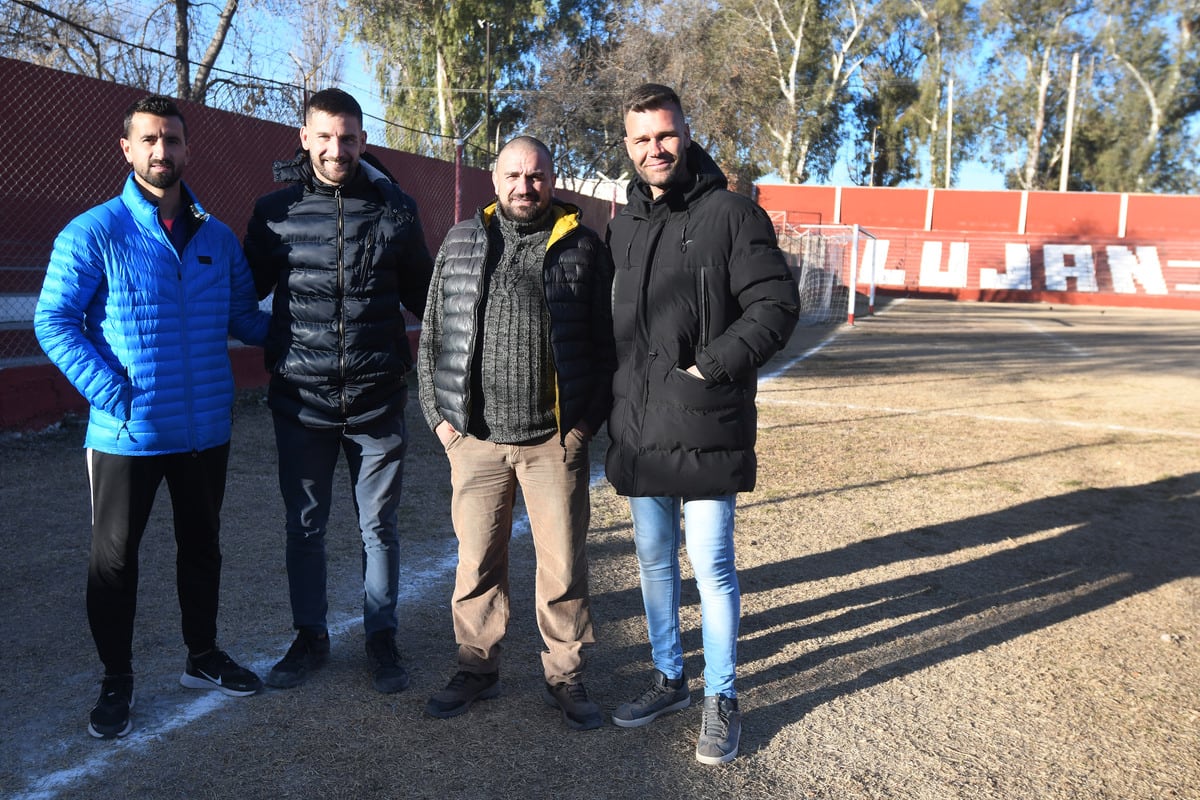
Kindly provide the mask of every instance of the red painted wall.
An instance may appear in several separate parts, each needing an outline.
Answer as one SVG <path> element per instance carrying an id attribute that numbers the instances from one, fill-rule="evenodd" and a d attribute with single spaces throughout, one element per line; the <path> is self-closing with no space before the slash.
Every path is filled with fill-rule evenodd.
<path id="1" fill-rule="evenodd" d="M 27 308 L 30 318 L 0 323 L 0 429 L 31 429 L 54 423 L 67 410 L 85 410 L 84 402 L 57 370 L 46 362 L 31 332 L 32 305 L 40 288 L 55 236 L 76 215 L 118 193 L 129 171 L 119 147 L 123 110 L 146 92 L 0 57 L 0 140 L 14 147 L 0 189 L 0 302 L 10 308 Z M 179 103 L 188 123 L 190 156 L 185 178 L 207 210 L 241 236 L 257 197 L 281 187 L 273 179 L 272 162 L 292 157 L 298 146 L 298 128 L 260 120 L 191 103 Z M 435 253 L 455 217 L 455 164 L 369 145 L 402 186 L 417 201 L 428 248 Z M 466 167 L 462 175 L 463 205 L 468 214 L 494 197 L 489 172 Z M 235 348 L 231 352 L 240 386 L 258 386 L 266 381 L 258 348 Z M 602 231 L 610 215 L 610 202 L 561 191 L 558 196 L 583 208 L 585 224 Z"/>
<path id="2" fill-rule="evenodd" d="M 1069 193 L 759 185 L 758 203 L 773 216 L 781 233 L 797 233 L 814 224 L 858 225 L 875 238 L 861 237 L 855 286 L 868 292 L 872 275 L 880 292 L 990 300 L 1035 301 L 1200 309 L 1200 197 L 1103 193 Z M 847 266 L 842 282 L 851 281 Z"/>

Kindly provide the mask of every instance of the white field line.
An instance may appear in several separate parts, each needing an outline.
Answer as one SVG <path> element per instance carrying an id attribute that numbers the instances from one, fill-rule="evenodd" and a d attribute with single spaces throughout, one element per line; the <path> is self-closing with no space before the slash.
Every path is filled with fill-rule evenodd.
<path id="1" fill-rule="evenodd" d="M 118 757 L 139 752 L 155 744 L 166 734 L 190 724 L 234 699 L 216 692 L 207 692 L 180 704 L 177 711 L 162 724 L 151 727 L 135 727 L 135 731 L 105 750 L 85 759 L 78 765 L 33 778 L 24 791 L 13 795 L 13 800 L 53 800 L 60 792 L 70 788 L 78 781 L 110 767 Z M 407 578 L 400 588 L 398 604 L 417 603 L 429 600 L 433 589 L 453 573 L 457 562 L 457 541 L 449 540 L 442 553 L 423 559 L 420 563 L 400 565 Z M 759 385 L 777 378 L 791 367 L 817 353 L 834 340 L 843 329 L 839 327 L 831 336 L 799 356 L 760 378 Z M 361 612 L 347 612 L 329 623 L 329 637 L 336 639 L 361 622 Z M 268 671 L 278 656 L 259 653 L 250 665 L 259 674 Z M 526 515 L 514 518 L 513 538 L 529 533 L 529 522 Z M 604 479 L 603 464 L 596 464 L 590 476 L 590 484 L 593 488 Z"/>
<path id="2" fill-rule="evenodd" d="M 108 747 L 74 766 L 32 778 L 24 789 L 11 796 L 13 800 L 52 800 L 78 782 L 111 767 L 117 759 L 136 754 L 158 743 L 165 735 L 182 728 L 231 702 L 239 701 L 215 691 L 206 691 L 178 704 L 176 711 L 166 717 L 163 723 L 151 726 L 138 726 L 135 707 L 135 730 L 121 740 L 100 744 Z M 441 591 L 439 587 L 455 570 L 457 562 L 457 540 L 448 540 L 441 553 L 423 559 L 418 563 L 402 563 L 401 568 L 405 578 L 401 583 L 397 606 L 444 599 L 434 593 Z M 335 640 L 362 622 L 361 611 L 343 613 L 328 624 L 330 638 Z M 249 666 L 260 675 L 268 671 L 279 656 L 259 653 Z M 514 516 L 512 535 L 514 539 L 529 533 L 530 527 L 527 515 Z M 604 478 L 603 463 L 595 464 L 589 477 L 590 487 L 595 488 Z M 87 701 L 81 698 L 81 711 Z M 286 641 L 278 648 L 281 653 Z M 80 735 L 85 735 L 81 724 Z"/>
<path id="3" fill-rule="evenodd" d="M 920 416 L 935 416 L 967 418 L 993 422 L 1036 425 L 1051 427 L 1068 427 L 1087 430 L 1099 430 L 1135 434 L 1200 439 L 1200 433 L 1184 431 L 1133 427 L 1113 424 L 1093 423 L 1068 420 L 1055 420 L 987 415 L 959 411 L 915 409 L 803 400 L 790 400 L 759 395 L 756 401 L 761 405 L 781 405 L 838 408 L 849 410 Z M 831 343 L 844 329 L 838 327 L 830 337 L 779 367 L 761 379 L 760 383 L 778 378 L 796 364 L 812 356 Z M 1032 322 L 1026 321 L 1035 331 L 1048 337 L 1080 357 L 1087 357 L 1089 353 L 1037 328 Z M 903 302 L 905 298 L 899 298 L 896 303 Z"/>
<path id="4" fill-rule="evenodd" d="M 1055 345 L 1068 351 L 1073 357 L 1086 358 L 1092 356 L 1088 352 L 1068 342 L 1063 338 L 1040 328 L 1037 324 L 1030 320 L 1023 320 L 1024 324 L 1036 333 L 1052 341 Z"/>
<path id="5" fill-rule="evenodd" d="M 760 375 L 759 386 L 767 382 L 777 379 L 795 365 L 809 358 L 818 353 L 830 344 L 845 331 L 846 327 L 838 325 L 829 336 L 803 353 L 795 357 L 766 374 Z M 897 298 L 889 305 L 897 306 L 905 302 L 908 298 Z M 875 313 L 876 317 L 886 312 L 884 308 Z M 759 402 L 763 402 L 760 397 Z"/>
<path id="6" fill-rule="evenodd" d="M 1154 436 L 1200 439 L 1200 432 L 1135 427 L 1115 424 L 1084 422 L 1071 420 L 1061 420 L 981 414 L 962 411 L 910 408 L 805 400 L 795 400 L 758 397 L 759 405 L 800 406 L 839 409 L 896 415 L 965 418 L 991 422 L 1033 425 L 1047 427 L 1060 427 Z"/>

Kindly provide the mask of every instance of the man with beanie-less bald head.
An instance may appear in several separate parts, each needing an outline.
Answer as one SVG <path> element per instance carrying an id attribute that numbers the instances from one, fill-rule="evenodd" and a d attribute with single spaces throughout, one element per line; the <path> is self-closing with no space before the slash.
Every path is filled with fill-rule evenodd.
<path id="1" fill-rule="evenodd" d="M 590 519 L 588 442 L 609 413 L 614 356 L 610 310 L 611 260 L 598 236 L 580 223 L 580 209 L 552 199 L 554 179 L 551 156 L 543 142 L 522 135 L 502 147 L 492 178 L 498 199 L 449 231 L 437 258 L 424 318 L 417 359 L 423 415 L 445 448 L 451 466 L 453 523 L 460 547 L 452 609 L 459 668 L 446 687 L 432 696 L 425 711 L 441 719 L 465 713 L 473 702 L 498 695 L 500 648 L 509 618 L 508 553 L 516 488 L 522 488 L 537 559 L 535 594 L 537 621 L 543 639 L 544 701 L 560 710 L 567 725 L 579 731 L 599 727 L 604 719 L 582 684 L 583 646 L 594 641 L 588 593 L 585 539 Z"/>

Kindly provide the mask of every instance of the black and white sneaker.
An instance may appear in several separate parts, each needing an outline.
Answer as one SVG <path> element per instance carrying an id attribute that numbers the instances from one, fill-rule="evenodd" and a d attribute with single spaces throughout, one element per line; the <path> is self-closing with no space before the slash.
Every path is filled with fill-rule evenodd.
<path id="1" fill-rule="evenodd" d="M 98 700 L 90 713 L 88 733 L 95 738 L 108 739 L 123 737 L 131 731 L 130 711 L 134 703 L 133 678 L 131 674 L 113 676 L 107 675 L 102 679 L 102 687 Z"/>
<path id="2" fill-rule="evenodd" d="M 236 697 L 252 695 L 262 688 L 262 681 L 255 673 L 238 665 L 222 650 L 215 648 L 203 654 L 188 656 L 185 669 L 180 678 L 181 685 L 188 688 L 205 689 L 215 689 L 227 695 Z"/>

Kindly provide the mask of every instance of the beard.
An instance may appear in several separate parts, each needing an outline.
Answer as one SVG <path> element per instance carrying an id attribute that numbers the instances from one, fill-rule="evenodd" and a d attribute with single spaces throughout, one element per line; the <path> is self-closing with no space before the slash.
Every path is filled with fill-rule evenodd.
<path id="1" fill-rule="evenodd" d="M 640 178 L 648 185 L 665 191 L 685 183 L 687 175 L 683 158 L 677 158 L 670 165 L 669 169 L 665 171 L 644 169 L 640 166 L 636 166 L 636 170 Z"/>
<path id="2" fill-rule="evenodd" d="M 313 170 L 326 183 L 332 185 L 344 185 L 354 174 L 358 163 L 351 159 L 344 159 L 336 161 L 331 160 L 327 162 L 310 156 L 310 160 Z"/>
<path id="3" fill-rule="evenodd" d="M 167 189 L 179 182 L 182 176 L 182 169 L 176 166 L 175 162 L 167 159 L 150 161 L 145 169 L 137 171 L 138 176 L 146 183 L 158 189 Z M 153 167 L 168 167 L 165 172 L 156 172 Z"/>
<path id="4" fill-rule="evenodd" d="M 549 206 L 549 201 L 542 203 L 537 195 L 511 195 L 507 198 L 500 198 L 499 203 L 500 209 L 506 218 L 515 222 L 528 223 L 537 219 L 546 212 Z M 532 204 L 518 206 L 513 203 L 517 200 L 533 200 Z"/>

